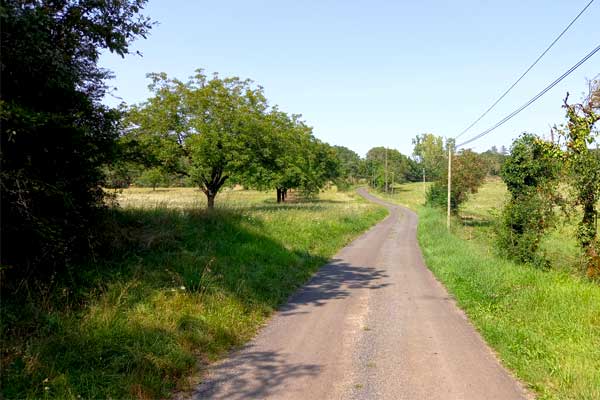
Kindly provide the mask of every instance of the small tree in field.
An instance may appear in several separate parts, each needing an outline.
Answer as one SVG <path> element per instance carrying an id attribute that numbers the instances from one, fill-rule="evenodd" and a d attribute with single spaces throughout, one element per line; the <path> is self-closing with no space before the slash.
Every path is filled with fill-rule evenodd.
<path id="1" fill-rule="evenodd" d="M 508 253 L 509 257 L 524 262 L 546 263 L 538 254 L 539 245 L 544 233 L 552 225 L 554 213 L 553 208 L 557 201 L 556 191 L 560 166 L 553 157 L 548 155 L 548 149 L 556 146 L 550 143 L 544 142 L 537 136 L 530 134 L 524 134 L 513 142 L 510 155 L 506 160 L 501 170 L 501 176 L 507 187 L 510 197 L 502 212 L 498 232 L 498 244 L 500 248 Z"/>
<path id="2" fill-rule="evenodd" d="M 162 185 L 168 185 L 169 179 L 168 175 L 163 172 L 160 168 L 155 167 L 146 170 L 142 172 L 140 176 L 136 182 L 142 186 L 148 187 L 152 187 L 153 191 L 157 189 L 155 188 Z"/>
<path id="3" fill-rule="evenodd" d="M 468 149 L 459 151 L 458 153 L 453 155 L 452 162 L 451 210 L 454 214 L 458 213 L 459 207 L 467 200 L 469 195 L 476 193 L 484 182 L 487 169 L 486 161 L 478 154 Z M 446 207 L 447 203 L 447 167 L 442 174 L 443 177 L 435 182 L 430 188 L 427 193 L 427 203 L 435 206 Z"/>

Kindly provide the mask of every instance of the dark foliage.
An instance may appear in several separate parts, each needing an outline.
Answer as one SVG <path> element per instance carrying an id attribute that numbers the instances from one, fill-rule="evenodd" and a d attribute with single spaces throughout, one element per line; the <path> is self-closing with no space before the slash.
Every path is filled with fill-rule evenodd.
<path id="1" fill-rule="evenodd" d="M 560 171 L 560 166 L 553 157 L 549 155 L 548 149 L 553 148 L 554 144 L 542 140 L 533 134 L 524 134 L 513 142 L 510 155 L 506 160 L 501 171 L 502 180 L 506 183 L 510 198 L 502 211 L 497 231 L 499 248 L 510 257 L 519 261 L 542 265 L 548 264 L 543 256 L 539 254 L 539 246 L 545 232 L 552 224 L 554 220 L 554 206 L 558 203 L 557 188 L 557 181 Z"/>
<path id="2" fill-rule="evenodd" d="M 151 26 L 147 18 L 137 15 L 146 0 L 116 1 L 107 0 L 35 1 L 2 0 L 0 14 L 2 56 L 1 61 L 1 84 L 0 120 L 2 127 L 1 191 L 2 233 L 2 268 L 22 275 L 66 265 L 78 255 L 86 254 L 95 244 L 95 227 L 103 202 L 101 166 L 112 157 L 119 113 L 100 104 L 106 89 L 104 81 L 111 73 L 96 66 L 101 49 L 107 49 L 122 56 L 129 53 L 128 43 L 136 37 L 145 35 Z"/>

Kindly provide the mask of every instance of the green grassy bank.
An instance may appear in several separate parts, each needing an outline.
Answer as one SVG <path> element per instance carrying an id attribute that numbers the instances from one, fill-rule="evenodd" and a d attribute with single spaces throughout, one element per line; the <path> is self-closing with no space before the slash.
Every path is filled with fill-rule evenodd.
<path id="1" fill-rule="evenodd" d="M 419 213 L 420 221 L 418 236 L 427 265 L 454 296 L 489 344 L 497 351 L 505 366 L 509 368 L 543 399 L 600 399 L 600 286 L 566 272 L 551 270 L 546 271 L 506 261 L 489 250 L 488 246 L 476 241 L 468 241 L 447 231 L 445 225 L 445 216 L 437 210 L 422 208 Z"/>
<path id="2" fill-rule="evenodd" d="M 573 254 L 574 242 L 560 232 L 570 229 L 568 224 L 560 226 L 543 243 L 551 251 L 552 269 L 544 270 L 507 261 L 494 247 L 492 226 L 494 209 L 501 207 L 505 196 L 505 189 L 500 181 L 492 180 L 487 182 L 477 195 L 470 199 L 461 212 L 461 218 L 453 218 L 453 231 L 447 232 L 445 211 L 422 206 L 424 200 L 422 184 L 406 184 L 396 194 L 381 196 L 417 210 L 419 215 L 418 239 L 428 266 L 453 295 L 491 347 L 497 352 L 504 365 L 511 370 L 541 399 L 600 399 L 600 286 L 588 280 L 570 266 L 578 258 Z"/>
<path id="3" fill-rule="evenodd" d="M 199 379 L 190 379 L 207 363 L 249 340 L 274 309 L 284 301 L 341 247 L 386 215 L 386 211 L 349 194 L 328 192 L 315 201 L 275 205 L 271 193 L 232 191 L 219 198 L 222 208 L 209 213 L 200 210 L 202 195 L 193 189 L 127 190 L 119 196 L 124 208 L 113 210 L 114 242 L 107 256 L 39 284 L 23 283 L 15 293 L 3 292 L 1 313 L 2 353 L 2 398 L 168 398 L 173 390 L 184 390 Z"/>

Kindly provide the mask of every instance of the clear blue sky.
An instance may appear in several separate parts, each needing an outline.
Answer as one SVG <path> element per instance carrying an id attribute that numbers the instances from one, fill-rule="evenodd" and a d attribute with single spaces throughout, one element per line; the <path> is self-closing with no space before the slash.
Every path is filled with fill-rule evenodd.
<path id="1" fill-rule="evenodd" d="M 332 144 L 344 145 L 363 155 L 373 146 L 389 146 L 409 155 L 412 151 L 411 139 L 417 134 L 427 132 L 447 137 L 454 137 L 486 109 L 537 57 L 589 0 L 428 1 L 236 1 L 150 0 L 145 13 L 159 23 L 148 38 L 134 43 L 133 48 L 142 52 L 144 57 L 130 56 L 124 59 L 107 53 L 101 58 L 101 65 L 115 72 L 116 78 L 109 83 L 117 88 L 116 95 L 129 104 L 143 101 L 148 95 L 145 74 L 149 72 L 165 72 L 170 76 L 185 80 L 196 68 L 252 79 L 264 87 L 268 100 L 289 113 L 301 113 L 318 138 Z M 484 119 L 463 138 L 474 136 L 528 100 L 600 43 L 600 1 L 596 1 L 520 84 Z M 585 78 L 592 78 L 600 72 L 600 52 L 536 103 L 506 124 L 471 146 L 480 152 L 494 145 L 508 145 L 520 132 L 527 131 L 548 135 L 550 125 L 563 122 L 562 100 L 568 90 L 579 101 L 585 88 Z M 113 106 L 122 100 L 108 97 L 105 101 Z"/>

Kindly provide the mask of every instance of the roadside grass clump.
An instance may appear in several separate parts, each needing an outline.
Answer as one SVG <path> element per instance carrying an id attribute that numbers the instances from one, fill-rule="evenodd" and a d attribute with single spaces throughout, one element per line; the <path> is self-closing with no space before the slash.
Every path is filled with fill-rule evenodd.
<path id="1" fill-rule="evenodd" d="M 320 200 L 276 205 L 271 193 L 241 191 L 231 192 L 233 209 L 218 208 L 210 212 L 184 206 L 184 193 L 191 203 L 201 196 L 197 190 L 136 189 L 119 194 L 120 202 L 131 206 L 112 210 L 113 243 L 107 248 L 108 255 L 71 269 L 67 275 L 53 277 L 49 282 L 26 283 L 4 288 L 1 313 L 2 355 L 1 393 L 3 398 L 168 398 L 174 390 L 185 390 L 200 379 L 191 379 L 204 365 L 249 340 L 270 314 L 339 249 L 360 233 L 385 216 L 384 209 L 365 202 L 350 193 L 323 193 Z M 143 198 L 144 192 L 163 197 L 172 207 Z"/>

